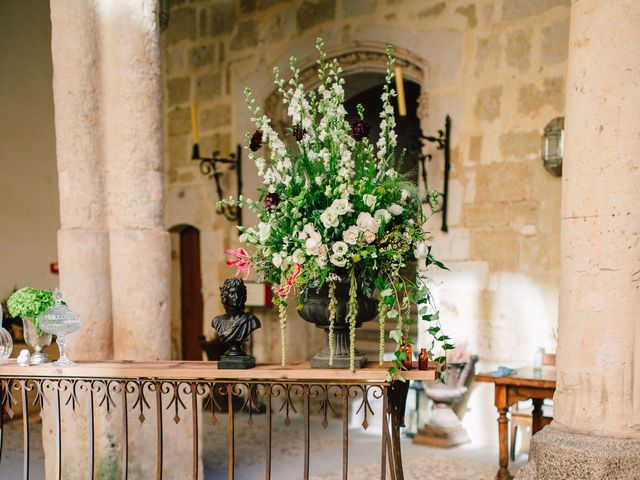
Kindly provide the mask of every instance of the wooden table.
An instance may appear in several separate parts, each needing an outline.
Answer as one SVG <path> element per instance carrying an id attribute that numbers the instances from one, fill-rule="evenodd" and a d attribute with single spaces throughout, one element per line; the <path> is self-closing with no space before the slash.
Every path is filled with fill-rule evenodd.
<path id="1" fill-rule="evenodd" d="M 499 469 L 495 479 L 502 480 L 508 480 L 513 478 L 508 469 L 509 456 L 508 445 L 508 419 L 507 414 L 511 406 L 517 402 L 525 400 L 532 399 L 533 405 L 532 433 L 534 434 L 542 428 L 542 404 L 544 399 L 553 397 L 556 386 L 556 374 L 555 367 L 543 367 L 541 371 L 535 371 L 531 368 L 517 368 L 517 374 L 505 377 L 493 377 L 488 373 L 483 373 L 475 377 L 476 381 L 495 383 L 495 405 L 498 410 L 499 450 Z"/>

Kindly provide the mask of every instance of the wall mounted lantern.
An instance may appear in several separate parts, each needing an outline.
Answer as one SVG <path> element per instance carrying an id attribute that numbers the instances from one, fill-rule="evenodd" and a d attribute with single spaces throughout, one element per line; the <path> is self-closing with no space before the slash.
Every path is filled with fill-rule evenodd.
<path id="1" fill-rule="evenodd" d="M 562 176 L 562 167 L 564 144 L 564 117 L 557 117 L 552 120 L 546 125 L 542 139 L 542 158 L 545 169 L 554 176 Z"/>

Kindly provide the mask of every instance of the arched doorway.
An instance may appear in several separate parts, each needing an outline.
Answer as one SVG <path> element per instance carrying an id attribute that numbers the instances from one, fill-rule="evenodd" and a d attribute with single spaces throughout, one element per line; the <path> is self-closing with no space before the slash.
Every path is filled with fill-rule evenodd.
<path id="1" fill-rule="evenodd" d="M 345 77 L 345 107 L 350 121 L 355 120 L 356 116 L 356 106 L 361 103 L 364 107 L 364 121 L 370 125 L 370 140 L 374 145 L 378 140 L 380 131 L 379 127 L 380 119 L 379 114 L 382 109 L 381 97 L 385 80 L 385 74 L 368 72 L 351 74 Z M 420 93 L 420 87 L 417 83 L 405 79 L 404 83 L 407 113 L 405 116 L 399 116 L 396 109 L 396 133 L 398 137 L 397 151 L 406 150 L 402 172 L 408 174 L 416 183 L 418 178 L 418 156 L 420 128 L 420 123 L 417 112 Z"/>
<path id="2" fill-rule="evenodd" d="M 173 302 L 172 315 L 172 357 L 176 359 L 189 360 L 202 360 L 202 353 L 199 338 L 203 333 L 203 313 L 204 309 L 202 293 L 202 284 L 200 250 L 200 232 L 197 228 L 187 225 L 181 225 L 171 229 L 172 237 L 172 298 Z"/>

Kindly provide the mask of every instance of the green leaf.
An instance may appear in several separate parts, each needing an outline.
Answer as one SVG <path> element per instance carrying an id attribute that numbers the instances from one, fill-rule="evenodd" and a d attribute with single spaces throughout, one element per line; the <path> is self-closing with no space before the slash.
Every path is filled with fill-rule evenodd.
<path id="1" fill-rule="evenodd" d="M 402 342 L 402 332 L 398 330 L 391 330 L 393 331 L 389 332 L 389 337 L 395 341 L 399 344 Z"/>

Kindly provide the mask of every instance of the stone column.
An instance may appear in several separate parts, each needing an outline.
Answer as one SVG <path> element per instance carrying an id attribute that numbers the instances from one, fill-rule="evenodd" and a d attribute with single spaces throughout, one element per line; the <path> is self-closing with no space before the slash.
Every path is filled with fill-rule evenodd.
<path id="1" fill-rule="evenodd" d="M 82 331 L 70 339 L 72 358 L 91 360 L 109 359 L 152 360 L 170 359 L 170 258 L 169 235 L 163 228 L 162 128 L 157 6 L 156 0 L 51 0 L 51 8 L 55 114 L 62 226 L 59 235 L 59 258 L 61 273 L 61 288 L 69 304 L 80 313 L 83 323 Z M 78 392 L 79 406 L 74 417 L 68 407 L 63 407 L 62 465 L 65 479 L 87 478 L 89 453 L 87 408 L 88 398 L 84 392 Z M 122 470 L 122 404 L 117 402 L 110 420 L 97 410 L 95 417 L 95 474 L 101 478 L 116 478 Z M 177 425 L 165 414 L 163 423 L 165 444 L 164 474 L 175 479 L 191 467 L 191 419 L 186 412 L 183 422 Z M 129 471 L 137 478 L 148 477 L 155 469 L 155 454 L 147 454 L 155 443 L 156 424 L 141 425 L 130 419 L 128 434 L 130 456 L 128 462 Z M 49 406 L 43 417 L 43 438 L 48 476 L 54 476 L 56 459 L 55 438 L 55 416 Z"/>
<path id="2" fill-rule="evenodd" d="M 143 360 L 170 359 L 170 238 L 163 226 L 164 203 L 162 170 L 163 140 L 161 109 L 162 93 L 160 79 L 159 38 L 156 0 L 99 0 L 98 8 L 101 36 L 105 167 L 107 180 L 106 197 L 110 235 L 110 257 L 113 315 L 114 355 L 116 359 Z"/>
<path id="3" fill-rule="evenodd" d="M 56 149 L 59 183 L 61 228 L 58 233 L 58 245 L 60 276 L 60 288 L 67 302 L 80 313 L 83 322 L 82 341 L 72 340 L 69 344 L 69 356 L 78 359 L 110 359 L 113 353 L 111 310 L 111 290 L 109 258 L 109 238 L 104 200 L 105 174 L 103 166 L 102 139 L 99 133 L 102 127 L 101 116 L 99 70 L 95 68 L 98 61 L 98 46 L 94 8 L 89 2 L 51 1 L 53 80 L 55 111 Z"/>
<path id="4" fill-rule="evenodd" d="M 602 2 L 598 0 L 572 1 L 568 69 L 565 144 L 563 176 L 561 235 L 562 270 L 559 317 L 559 342 L 557 354 L 557 389 L 554 399 L 554 422 L 534 437 L 529 462 L 520 478 L 552 479 L 561 478 L 632 478 L 640 472 L 640 265 L 640 127 L 637 119 L 640 108 L 640 2 L 633 0 Z"/>

